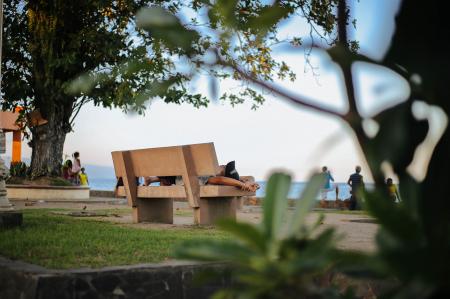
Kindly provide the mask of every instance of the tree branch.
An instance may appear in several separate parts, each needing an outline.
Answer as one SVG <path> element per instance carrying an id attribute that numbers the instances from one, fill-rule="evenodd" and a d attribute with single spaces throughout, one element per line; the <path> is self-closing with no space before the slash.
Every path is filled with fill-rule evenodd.
<path id="1" fill-rule="evenodd" d="M 339 64 L 343 72 L 348 101 L 349 106 L 349 110 L 346 116 L 346 120 L 353 126 L 355 124 L 361 123 L 361 118 L 358 112 L 354 90 L 353 78 L 351 68 L 352 64 L 352 60 L 344 60 L 342 61 L 337 61 Z M 351 54 L 348 47 L 347 36 L 347 11 L 346 0 L 340 0 L 338 4 L 338 16 L 337 20 L 338 24 L 338 30 L 339 44 L 342 45 L 349 56 Z"/>
<path id="2" fill-rule="evenodd" d="M 338 26 L 338 41 L 347 48 L 348 48 L 347 34 L 347 19 L 348 15 L 347 14 L 347 9 L 346 0 L 340 0 L 338 3 L 338 20 L 337 18 Z"/>
<path id="3" fill-rule="evenodd" d="M 296 96 L 291 95 L 281 90 L 280 88 L 272 86 L 269 84 L 252 76 L 243 70 L 239 67 L 228 62 L 222 59 L 216 51 L 217 59 L 218 59 L 216 63 L 223 66 L 232 68 L 235 71 L 243 78 L 278 95 L 291 102 L 313 110 L 319 112 L 335 116 L 339 118 L 344 119 L 345 115 L 341 114 L 338 112 L 311 103 L 309 102 L 314 100 L 308 100 L 304 98 L 300 98 Z"/>
<path id="4" fill-rule="evenodd" d="M 74 127 L 73 126 L 74 121 L 78 114 L 81 110 L 82 106 L 88 102 L 89 101 L 88 98 L 83 96 L 83 97 L 80 102 L 76 103 L 73 108 L 73 111 L 76 112 L 72 114 L 72 117 L 70 121 L 69 122 L 70 127 Z"/>
<path id="5" fill-rule="evenodd" d="M 337 60 L 343 72 L 349 107 L 349 110 L 345 117 L 345 119 L 354 131 L 360 146 L 365 154 L 367 153 L 367 146 L 370 142 L 362 126 L 362 118 L 358 111 L 356 101 L 355 92 L 351 67 L 352 67 L 353 59 L 346 59 L 338 61 Z M 347 9 L 346 0 L 339 0 L 338 5 L 338 33 L 339 43 L 346 51 L 347 55 L 351 55 L 347 39 L 348 36 L 347 31 L 347 25 L 348 11 Z M 384 183 L 383 177 L 380 170 L 380 165 L 371 165 L 370 160 L 368 160 L 373 177 L 377 186 L 381 187 Z"/>

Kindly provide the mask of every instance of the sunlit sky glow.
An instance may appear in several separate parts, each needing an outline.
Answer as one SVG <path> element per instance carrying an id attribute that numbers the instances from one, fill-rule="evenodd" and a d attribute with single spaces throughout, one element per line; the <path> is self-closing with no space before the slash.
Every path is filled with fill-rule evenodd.
<path id="1" fill-rule="evenodd" d="M 196 109 L 188 105 L 165 104 L 157 100 L 152 102 L 145 116 L 126 115 L 119 109 L 108 110 L 88 104 L 82 109 L 75 123 L 74 132 L 67 135 L 64 152 L 69 155 L 75 150 L 80 151 L 82 163 L 112 166 L 111 151 L 116 150 L 166 146 L 204 142 L 214 142 L 220 164 L 235 159 L 240 174 L 253 175 L 259 180 L 264 179 L 275 169 L 284 169 L 291 173 L 297 181 L 306 180 L 311 172 L 324 165 L 328 166 L 338 181 L 346 181 L 356 164 L 363 165 L 363 175 L 371 179 L 363 158 L 351 132 L 346 125 L 337 119 L 292 105 L 281 99 L 268 96 L 265 104 L 256 111 L 251 110 L 251 101 L 233 108 L 229 104 L 213 103 L 207 108 Z M 312 64 L 317 68 L 315 76 L 309 67 L 305 66 L 302 50 L 298 52 L 280 50 L 275 55 L 289 64 L 297 74 L 296 83 L 274 81 L 291 92 L 306 96 L 338 111 L 346 111 L 345 95 L 339 70 L 325 53 L 313 53 Z M 360 42 L 361 52 L 375 59 L 380 59 L 387 49 L 394 29 L 394 15 L 398 8 L 399 0 L 362 0 L 354 5 L 353 14 L 357 21 L 357 31 L 352 33 L 354 38 Z M 368 116 L 407 97 L 409 91 L 406 82 L 389 70 L 360 63 L 354 66 L 354 72 L 360 111 L 364 116 Z M 202 78 L 195 81 L 193 89 L 209 95 L 207 80 Z M 298 23 L 293 22 L 285 25 L 282 30 L 283 34 L 294 36 L 298 31 Z M 236 82 L 221 82 L 220 89 L 223 93 L 237 86 Z M 31 149 L 24 143 L 22 156 L 31 157 Z M 11 142 L 11 134 L 7 134 L 7 141 Z M 6 154 L 11 155 L 9 145 Z"/>

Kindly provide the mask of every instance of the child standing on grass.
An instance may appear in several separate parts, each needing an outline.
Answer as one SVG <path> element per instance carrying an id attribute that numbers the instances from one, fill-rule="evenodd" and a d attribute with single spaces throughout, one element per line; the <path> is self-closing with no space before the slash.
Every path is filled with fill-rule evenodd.
<path id="1" fill-rule="evenodd" d="M 89 184 L 88 177 L 86 173 L 85 172 L 85 168 L 83 168 L 85 167 L 81 168 L 81 173 L 79 173 L 79 181 L 81 186 L 88 186 Z"/>

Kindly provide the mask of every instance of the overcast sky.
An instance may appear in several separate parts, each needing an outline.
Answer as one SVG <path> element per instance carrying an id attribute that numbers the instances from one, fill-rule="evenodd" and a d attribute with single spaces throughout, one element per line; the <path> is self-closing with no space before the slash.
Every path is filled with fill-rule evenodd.
<path id="1" fill-rule="evenodd" d="M 112 166 L 111 151 L 115 150 L 165 146 L 205 142 L 214 142 L 220 164 L 235 159 L 238 172 L 243 175 L 253 175 L 259 180 L 267 178 L 268 174 L 275 169 L 284 169 L 293 174 L 295 180 L 306 180 L 311 172 L 325 164 L 331 169 L 337 181 L 346 181 L 356 164 L 363 165 L 363 175 L 370 179 L 364 160 L 350 130 L 339 120 L 292 105 L 279 98 L 268 97 L 267 102 L 256 111 L 250 110 L 251 102 L 232 108 L 229 104 L 213 103 L 207 108 L 196 109 L 188 105 L 165 104 L 159 101 L 152 102 L 145 116 L 130 116 L 117 109 L 112 110 L 86 105 L 79 114 L 73 132 L 67 135 L 64 152 L 69 155 L 74 151 L 80 151 L 82 163 Z M 297 73 L 296 83 L 277 82 L 291 91 L 316 99 L 322 104 L 345 112 L 345 94 L 342 88 L 340 74 L 327 55 L 319 53 L 313 57 L 313 64 L 317 67 L 316 76 L 304 66 L 303 53 L 280 52 L 276 55 L 286 61 Z M 394 17 L 399 5 L 399 0 L 362 0 L 353 8 L 358 30 L 354 38 L 360 42 L 361 52 L 373 58 L 380 59 L 388 47 L 393 30 Z M 367 115 L 408 96 L 407 84 L 390 71 L 359 64 L 354 68 L 357 82 L 357 93 L 361 112 Z M 193 87 L 198 91 L 208 94 L 205 80 L 198 80 Z M 289 24 L 282 30 L 288 35 L 298 29 L 298 24 Z M 221 86 L 221 93 L 236 86 L 234 82 L 224 82 Z M 31 150 L 24 144 L 22 153 L 29 158 Z M 10 155 L 10 146 L 6 155 Z"/>

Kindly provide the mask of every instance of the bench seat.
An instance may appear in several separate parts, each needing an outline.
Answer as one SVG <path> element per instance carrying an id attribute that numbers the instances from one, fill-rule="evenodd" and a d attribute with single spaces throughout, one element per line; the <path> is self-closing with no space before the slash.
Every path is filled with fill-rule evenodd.
<path id="1" fill-rule="evenodd" d="M 210 225 L 215 223 L 219 219 L 225 217 L 236 218 L 236 207 L 241 205 L 243 196 L 255 196 L 254 192 L 243 191 L 236 187 L 219 185 L 209 185 L 203 186 L 199 184 L 198 176 L 214 176 L 218 173 L 219 167 L 215 150 L 213 143 L 203 143 L 168 147 L 153 148 L 119 151 L 112 152 L 113 161 L 116 177 L 122 179 L 124 185 L 116 190 L 118 196 L 126 196 L 128 203 L 132 208 L 132 215 L 134 223 L 148 222 L 173 223 L 173 199 L 186 199 L 193 211 L 194 223 Z M 136 186 L 136 178 L 149 177 L 150 176 L 173 176 L 180 177 L 185 185 L 161 186 Z M 254 179 L 250 177 L 242 179 Z"/>
<path id="2" fill-rule="evenodd" d="M 180 185 L 178 186 L 137 186 L 137 197 L 141 199 L 162 198 L 187 198 L 184 186 Z M 231 197 L 250 196 L 254 196 L 254 192 L 242 191 L 235 187 L 231 186 L 209 185 L 200 186 L 200 197 L 202 198 L 213 199 L 219 197 Z M 122 186 L 118 188 L 117 195 L 122 197 L 126 196 L 124 187 Z"/>

